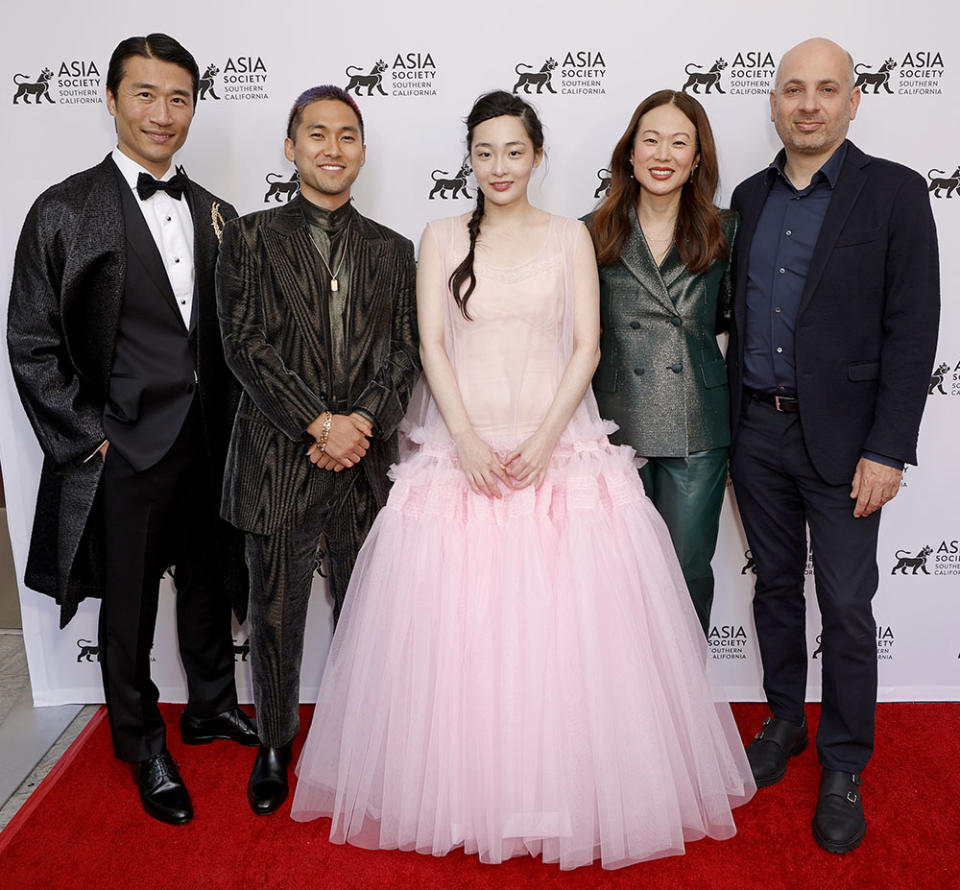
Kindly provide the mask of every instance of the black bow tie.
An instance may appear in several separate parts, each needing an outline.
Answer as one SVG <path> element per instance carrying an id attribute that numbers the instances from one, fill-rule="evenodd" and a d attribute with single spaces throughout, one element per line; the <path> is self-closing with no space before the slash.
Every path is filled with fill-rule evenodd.
<path id="1" fill-rule="evenodd" d="M 187 180 L 183 173 L 178 171 L 171 179 L 164 181 L 158 180 L 144 172 L 139 172 L 136 189 L 140 199 L 145 200 L 149 198 L 158 190 L 167 192 L 173 198 L 179 201 L 185 189 Z"/>

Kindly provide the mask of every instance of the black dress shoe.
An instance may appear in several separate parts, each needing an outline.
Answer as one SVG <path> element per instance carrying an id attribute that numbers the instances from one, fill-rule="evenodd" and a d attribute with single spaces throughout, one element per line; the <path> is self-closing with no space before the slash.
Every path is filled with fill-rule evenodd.
<path id="1" fill-rule="evenodd" d="M 808 747 L 808 732 L 806 720 L 798 727 L 790 722 L 773 717 L 767 717 L 764 721 L 763 727 L 746 749 L 747 755 L 757 787 L 766 787 L 780 781 L 785 775 L 788 758 L 802 753 Z"/>
<path id="2" fill-rule="evenodd" d="M 822 774 L 817 809 L 812 825 L 814 838 L 821 848 L 834 853 L 846 853 L 857 847 L 863 840 L 866 826 L 860 789 L 861 781 L 858 774 L 825 769 Z"/>
<path id="3" fill-rule="evenodd" d="M 168 750 L 164 749 L 161 753 L 137 764 L 136 770 L 140 796 L 144 810 L 151 816 L 166 823 L 178 825 L 188 823 L 194 815 L 191 800 L 176 766 Z"/>
<path id="4" fill-rule="evenodd" d="M 248 781 L 247 796 L 253 812 L 258 815 L 267 815 L 273 813 L 284 802 L 288 795 L 287 769 L 291 758 L 291 747 L 289 743 L 278 748 L 260 745 L 252 772 Z"/>
<path id="5" fill-rule="evenodd" d="M 184 711 L 180 718 L 181 738 L 186 745 L 198 745 L 210 743 L 215 739 L 224 739 L 231 740 L 243 745 L 252 746 L 260 744 L 255 720 L 238 707 L 211 717 L 195 717 Z"/>

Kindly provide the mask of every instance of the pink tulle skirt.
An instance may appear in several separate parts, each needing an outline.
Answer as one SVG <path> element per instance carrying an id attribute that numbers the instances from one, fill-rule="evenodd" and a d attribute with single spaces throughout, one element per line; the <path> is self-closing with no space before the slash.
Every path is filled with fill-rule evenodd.
<path id="1" fill-rule="evenodd" d="M 706 647 L 664 524 L 641 488 L 631 450 L 602 443 L 557 452 L 541 488 L 509 491 L 499 500 L 474 495 L 450 454 L 428 448 L 393 469 L 395 483 L 359 557 L 321 683 L 313 724 L 300 759 L 292 815 L 298 821 L 331 816 L 330 840 L 371 848 L 412 850 L 441 856 L 457 846 L 491 864 L 524 853 L 568 869 L 600 860 L 607 869 L 683 852 L 685 842 L 708 836 L 722 840 L 736 833 L 731 808 L 750 800 L 755 788 L 729 705 L 715 702 L 705 675 Z"/>

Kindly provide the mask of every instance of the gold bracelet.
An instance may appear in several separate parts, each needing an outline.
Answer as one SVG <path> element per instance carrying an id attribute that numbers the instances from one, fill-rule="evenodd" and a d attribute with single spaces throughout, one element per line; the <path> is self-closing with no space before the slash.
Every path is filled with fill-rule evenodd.
<path id="1" fill-rule="evenodd" d="M 324 454 L 331 427 L 333 416 L 331 412 L 326 411 L 320 438 L 316 442 L 320 452 Z"/>

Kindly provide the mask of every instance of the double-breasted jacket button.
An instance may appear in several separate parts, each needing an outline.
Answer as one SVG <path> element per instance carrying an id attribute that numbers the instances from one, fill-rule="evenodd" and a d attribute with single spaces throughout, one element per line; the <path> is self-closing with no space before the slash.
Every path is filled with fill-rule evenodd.
<path id="1" fill-rule="evenodd" d="M 677 316 L 673 316 L 671 319 L 671 324 L 676 327 L 681 326 L 682 322 L 681 318 Z"/>
<path id="2" fill-rule="evenodd" d="M 670 370 L 671 370 L 675 373 L 680 373 L 683 367 L 681 362 L 676 362 L 670 366 Z"/>
<path id="3" fill-rule="evenodd" d="M 630 327 L 635 330 L 640 329 L 641 325 L 639 321 L 634 320 L 630 322 Z"/>
<path id="4" fill-rule="evenodd" d="M 633 370 L 634 370 L 634 374 L 638 376 L 642 376 L 644 373 L 644 368 L 639 366 L 635 366 Z"/>

